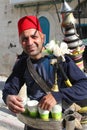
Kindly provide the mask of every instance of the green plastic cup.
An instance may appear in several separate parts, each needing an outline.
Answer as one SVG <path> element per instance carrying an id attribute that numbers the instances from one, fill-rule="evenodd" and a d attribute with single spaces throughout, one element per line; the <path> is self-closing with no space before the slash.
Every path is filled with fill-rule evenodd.
<path id="1" fill-rule="evenodd" d="M 27 101 L 27 108 L 29 112 L 30 117 L 37 117 L 38 113 L 38 101 L 36 100 L 29 100 L 31 101 Z"/>
<path id="2" fill-rule="evenodd" d="M 55 120 L 61 120 L 62 118 L 62 113 L 60 112 L 56 113 L 52 113 L 52 118 Z"/>
<path id="3" fill-rule="evenodd" d="M 48 110 L 44 110 L 39 107 L 38 109 L 40 116 L 41 119 L 45 121 L 48 121 L 49 119 L 49 111 Z"/>
<path id="4" fill-rule="evenodd" d="M 51 112 L 52 116 L 52 119 L 57 120 L 61 120 L 62 118 L 62 108 L 61 104 L 57 104 L 52 108 Z"/>
<path id="5" fill-rule="evenodd" d="M 29 112 L 30 117 L 37 117 L 38 115 L 38 111 L 34 111 L 36 112 Z"/>

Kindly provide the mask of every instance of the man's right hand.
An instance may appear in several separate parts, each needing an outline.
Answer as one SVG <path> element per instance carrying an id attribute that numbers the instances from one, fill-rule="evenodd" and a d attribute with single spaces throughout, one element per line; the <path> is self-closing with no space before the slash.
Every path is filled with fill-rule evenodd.
<path id="1" fill-rule="evenodd" d="M 22 100 L 19 96 L 13 95 L 8 95 L 6 101 L 6 103 L 9 109 L 13 112 L 17 114 L 18 113 L 26 111 L 25 110 L 23 105 L 22 104 Z"/>

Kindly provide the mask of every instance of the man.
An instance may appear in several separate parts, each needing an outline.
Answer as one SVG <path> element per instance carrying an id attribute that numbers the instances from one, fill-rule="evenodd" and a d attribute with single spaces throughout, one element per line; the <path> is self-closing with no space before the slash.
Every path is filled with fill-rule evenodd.
<path id="1" fill-rule="evenodd" d="M 38 73 L 45 81 L 46 83 L 49 87 L 51 89 L 53 85 L 55 80 L 54 75 L 54 65 L 53 67 L 50 63 L 51 59 L 51 56 L 48 56 L 42 57 L 42 53 L 44 40 L 44 35 L 40 26 L 39 20 L 34 16 L 25 16 L 18 21 L 18 28 L 20 44 L 22 45 L 23 50 L 27 55 L 24 56 L 19 59 L 15 65 L 11 74 L 7 80 L 4 87 L 3 92 L 3 99 L 5 103 L 6 103 L 8 107 L 12 112 L 17 113 L 24 112 L 24 108 L 22 105 L 22 99 L 17 95 L 24 83 L 26 83 L 27 87 L 27 94 L 30 99 L 35 99 L 39 101 L 39 106 L 43 109 L 47 110 L 51 110 L 51 109 L 54 105 L 58 103 L 62 100 L 64 100 L 70 104 L 71 104 L 74 102 L 79 102 L 85 99 L 87 99 L 87 80 L 85 75 L 75 64 L 68 56 L 65 56 L 66 61 L 65 62 L 61 62 L 61 65 L 69 78 L 72 84 L 72 87 L 67 87 L 65 84 L 64 79 L 60 71 L 60 69 L 57 70 L 58 74 L 58 80 L 59 92 L 52 92 L 48 94 L 45 94 L 44 92 L 36 82 L 35 84 L 35 81 L 30 74 L 28 70 L 27 63 L 27 59 L 29 56 L 31 60 L 35 69 Z M 26 126 L 26 130 L 34 130 L 34 128 L 30 128 L 29 126 Z"/>

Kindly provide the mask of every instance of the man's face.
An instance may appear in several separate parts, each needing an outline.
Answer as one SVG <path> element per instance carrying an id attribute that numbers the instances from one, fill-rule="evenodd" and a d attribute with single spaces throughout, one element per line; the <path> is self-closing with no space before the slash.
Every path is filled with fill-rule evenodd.
<path id="1" fill-rule="evenodd" d="M 39 59 L 41 56 L 41 52 L 43 47 L 44 35 L 40 32 L 35 29 L 27 29 L 29 30 L 25 30 L 20 36 L 20 42 L 24 51 L 32 58 L 35 59 Z"/>

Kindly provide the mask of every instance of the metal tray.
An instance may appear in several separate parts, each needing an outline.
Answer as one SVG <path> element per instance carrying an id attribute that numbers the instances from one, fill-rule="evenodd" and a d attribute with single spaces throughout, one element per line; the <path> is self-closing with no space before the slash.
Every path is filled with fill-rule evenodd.
<path id="1" fill-rule="evenodd" d="M 22 114 L 17 114 L 17 117 L 20 121 L 29 126 L 37 129 L 40 129 L 45 130 L 43 129 L 48 130 L 55 130 L 53 129 L 58 130 L 62 130 L 62 120 L 60 121 L 56 121 L 52 119 L 49 119 L 49 121 L 43 121 L 42 119 L 38 118 L 32 118 L 26 115 Z"/>

